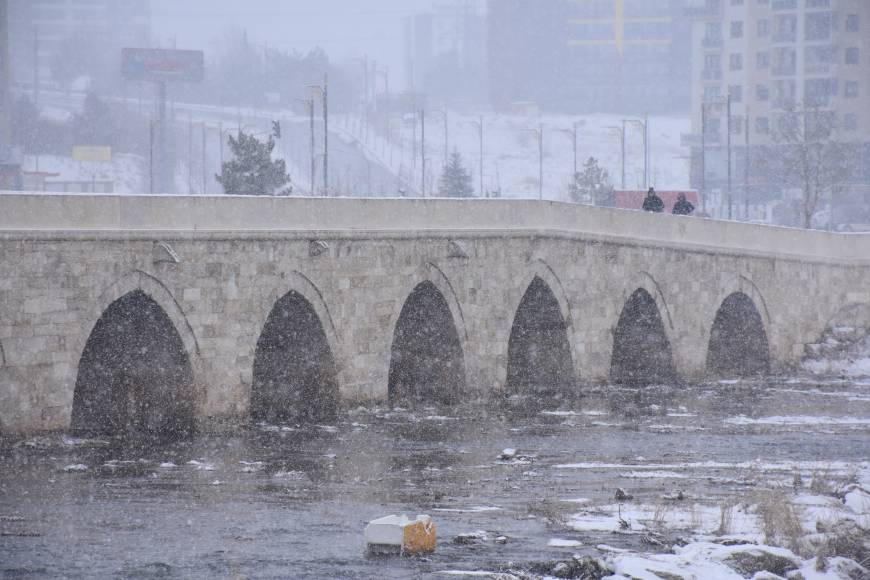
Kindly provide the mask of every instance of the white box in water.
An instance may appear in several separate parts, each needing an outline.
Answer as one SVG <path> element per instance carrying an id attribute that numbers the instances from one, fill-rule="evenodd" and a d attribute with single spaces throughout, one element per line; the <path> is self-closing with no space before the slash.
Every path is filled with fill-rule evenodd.
<path id="1" fill-rule="evenodd" d="M 429 553 L 434 552 L 436 539 L 435 526 L 430 516 L 426 515 L 418 515 L 413 521 L 404 515 L 399 516 L 391 515 L 371 521 L 364 530 L 364 535 L 368 551 L 373 552 L 387 552 L 394 551 L 404 554 Z"/>

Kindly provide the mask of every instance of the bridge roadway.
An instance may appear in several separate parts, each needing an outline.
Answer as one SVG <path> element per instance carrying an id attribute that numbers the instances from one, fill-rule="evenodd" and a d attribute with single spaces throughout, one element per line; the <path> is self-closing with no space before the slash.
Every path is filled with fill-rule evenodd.
<path id="1" fill-rule="evenodd" d="M 775 371 L 797 362 L 826 329 L 840 324 L 870 328 L 870 236 L 809 231 L 547 202 L 504 200 L 336 199 L 206 196 L 47 195 L 0 193 L 0 430 L 29 431 L 69 428 L 113 432 L 134 429 L 169 431 L 206 419 L 321 420 L 340 406 L 361 402 L 416 399 L 449 404 L 504 395 L 521 400 L 571 396 L 588 384 L 608 381 L 644 383 Z"/>

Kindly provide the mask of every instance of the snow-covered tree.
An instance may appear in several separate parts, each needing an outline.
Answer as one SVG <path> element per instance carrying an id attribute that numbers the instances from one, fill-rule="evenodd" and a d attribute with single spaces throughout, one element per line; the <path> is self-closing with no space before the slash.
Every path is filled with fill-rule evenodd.
<path id="1" fill-rule="evenodd" d="M 229 136 L 229 143 L 234 159 L 223 163 L 221 174 L 216 175 L 217 181 L 223 186 L 225 193 L 240 195 L 287 195 L 292 192 L 292 186 L 284 187 L 290 183 L 290 177 L 286 171 L 286 165 L 283 159 L 272 160 L 271 155 L 276 143 L 271 135 L 266 142 L 261 141 L 254 136 L 240 131 L 237 137 Z"/>
<path id="2" fill-rule="evenodd" d="M 589 203 L 601 206 L 613 206 L 613 189 L 607 170 L 601 167 L 595 158 L 591 157 L 585 163 L 582 172 L 575 173 L 569 188 L 569 193 L 572 200 L 578 203 Z"/>
<path id="3" fill-rule="evenodd" d="M 458 151 L 454 151 L 439 181 L 439 195 L 447 197 L 455 197 L 468 198 L 473 196 L 474 190 L 472 183 L 472 179 L 470 174 L 463 164 L 462 157 Z"/>
<path id="4" fill-rule="evenodd" d="M 857 163 L 858 151 L 856 145 L 838 140 L 833 115 L 814 106 L 797 107 L 788 106 L 777 120 L 772 132 L 774 144 L 761 161 L 770 175 L 776 178 L 783 184 L 800 190 L 803 226 L 809 229 L 820 201 L 833 198 L 842 191 L 854 172 Z"/>

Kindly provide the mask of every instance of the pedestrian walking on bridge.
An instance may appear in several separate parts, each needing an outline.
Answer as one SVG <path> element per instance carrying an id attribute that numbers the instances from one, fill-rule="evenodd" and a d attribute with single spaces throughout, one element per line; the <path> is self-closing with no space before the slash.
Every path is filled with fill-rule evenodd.
<path id="1" fill-rule="evenodd" d="M 693 204 L 686 199 L 685 193 L 679 193 L 677 202 L 674 205 L 672 212 L 675 215 L 691 215 L 695 208 Z"/>
<path id="2" fill-rule="evenodd" d="M 662 200 L 655 192 L 654 188 L 650 187 L 643 203 L 642 209 L 649 212 L 660 213 L 664 211 L 664 204 Z"/>

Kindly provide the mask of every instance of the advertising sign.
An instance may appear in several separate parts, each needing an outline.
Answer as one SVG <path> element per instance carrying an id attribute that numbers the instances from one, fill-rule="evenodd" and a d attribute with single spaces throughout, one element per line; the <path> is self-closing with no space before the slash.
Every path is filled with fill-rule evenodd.
<path id="1" fill-rule="evenodd" d="M 72 158 L 77 161 L 94 162 L 108 162 L 112 160 L 112 156 L 111 147 L 103 146 L 74 146 L 72 152 Z"/>
<path id="2" fill-rule="evenodd" d="M 202 51 L 186 50 L 123 48 L 122 53 L 122 75 L 126 80 L 159 82 L 168 81 L 202 82 L 204 78 L 204 55 Z"/>

